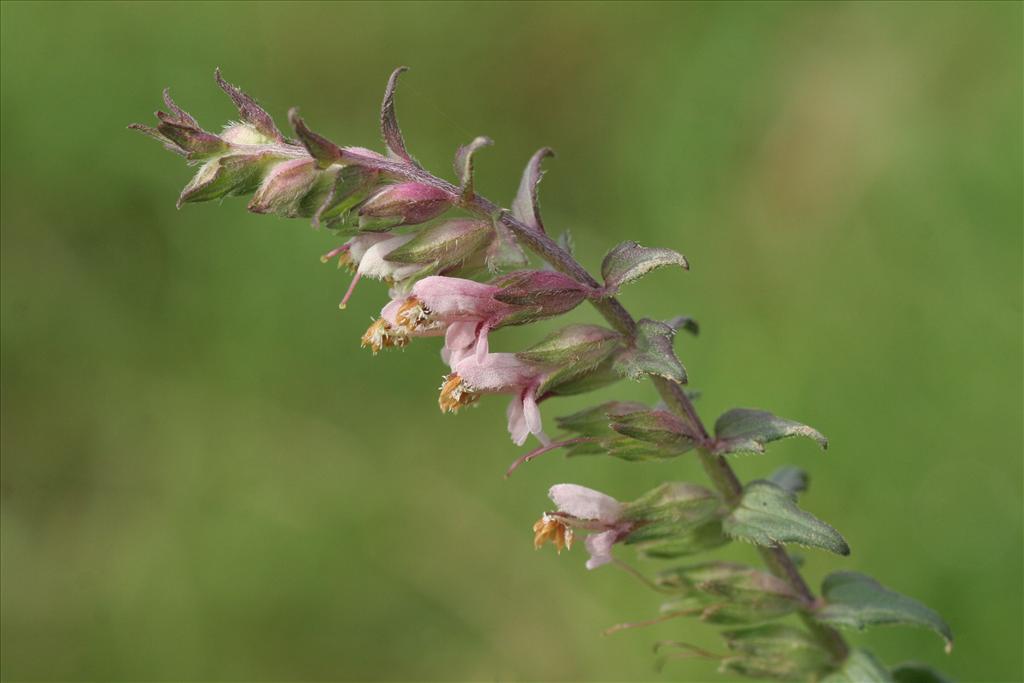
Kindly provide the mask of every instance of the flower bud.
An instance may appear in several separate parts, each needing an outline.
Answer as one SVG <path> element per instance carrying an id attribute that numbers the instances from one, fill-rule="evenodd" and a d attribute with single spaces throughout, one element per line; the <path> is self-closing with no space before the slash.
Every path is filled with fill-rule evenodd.
<path id="1" fill-rule="evenodd" d="M 246 194 L 256 190 L 269 164 L 281 159 L 268 152 L 252 154 L 234 154 L 212 159 L 203 165 L 182 192 L 178 201 L 179 208 L 183 203 L 207 201 L 233 195 Z"/>
<path id="2" fill-rule="evenodd" d="M 538 395 L 542 396 L 546 393 L 555 390 L 560 386 L 581 378 L 595 370 L 614 352 L 621 342 L 621 335 L 608 329 L 593 325 L 571 325 L 555 332 L 531 348 L 516 354 L 519 359 L 527 362 L 547 365 L 556 367 L 543 381 L 538 388 Z"/>
<path id="3" fill-rule="evenodd" d="M 248 207 L 250 211 L 261 214 L 273 212 L 286 217 L 292 217 L 302 215 L 310 216 L 320 203 L 313 197 L 306 202 L 307 195 L 326 193 L 325 181 L 327 176 L 316 169 L 315 163 L 312 159 L 300 158 L 279 163 L 272 167 L 256 192 Z M 315 192 L 318 185 L 321 192 Z"/>
<path id="4" fill-rule="evenodd" d="M 429 185 L 413 182 L 386 185 L 369 198 L 359 209 L 360 227 L 366 230 L 384 230 L 401 225 L 413 225 L 425 222 L 439 216 L 452 205 L 452 198 L 447 192 Z"/>
<path id="5" fill-rule="evenodd" d="M 554 271 L 538 270 L 517 271 L 495 279 L 492 283 L 501 289 L 494 297 L 499 301 L 520 307 L 519 313 L 508 320 L 505 324 L 522 324 L 532 322 L 541 318 L 559 315 L 575 308 L 590 294 L 590 288 L 568 276 Z"/>
<path id="6" fill-rule="evenodd" d="M 388 260 L 397 262 L 430 266 L 433 272 L 440 272 L 457 267 L 467 261 L 479 251 L 486 248 L 494 236 L 494 230 L 490 222 L 471 219 L 455 219 L 425 228 L 410 242 L 388 255 Z"/>

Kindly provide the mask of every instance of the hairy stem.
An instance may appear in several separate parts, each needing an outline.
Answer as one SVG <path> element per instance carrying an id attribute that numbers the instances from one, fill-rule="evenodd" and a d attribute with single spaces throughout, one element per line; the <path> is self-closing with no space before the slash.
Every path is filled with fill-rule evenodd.
<path id="1" fill-rule="evenodd" d="M 407 179 L 425 183 L 448 192 L 463 209 L 482 217 L 491 218 L 495 217 L 534 252 L 554 268 L 595 289 L 601 286 L 579 262 L 545 233 L 526 225 L 492 202 L 480 196 L 462 197 L 459 188 L 427 172 L 409 165 L 395 163 L 386 172 Z M 711 440 L 690 399 L 679 385 L 663 378 L 652 377 L 655 387 L 667 405 L 685 419 L 700 447 L 697 452 L 701 464 L 716 488 L 729 504 L 736 505 L 742 494 L 743 486 L 724 456 L 712 454 L 708 447 Z M 773 574 L 789 583 L 807 604 L 814 604 L 815 597 L 787 552 L 781 547 L 758 547 L 761 557 Z M 810 615 L 802 612 L 802 619 L 810 631 L 839 663 L 849 654 L 848 645 L 838 631 L 813 619 Z M 614 329 L 626 335 L 633 335 L 637 322 L 615 297 L 592 300 L 594 306 Z"/>

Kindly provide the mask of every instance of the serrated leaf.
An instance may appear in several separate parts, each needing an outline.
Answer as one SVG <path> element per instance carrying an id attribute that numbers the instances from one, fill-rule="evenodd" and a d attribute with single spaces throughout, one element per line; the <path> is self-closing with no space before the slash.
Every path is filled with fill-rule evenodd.
<path id="1" fill-rule="evenodd" d="M 687 382 L 686 369 L 676 356 L 673 346 L 674 329 L 665 323 L 648 319 L 641 319 L 637 324 L 633 337 L 628 347 L 615 357 L 615 368 L 621 375 L 637 381 L 647 375 L 658 376 L 682 384 Z"/>
<path id="2" fill-rule="evenodd" d="M 821 589 L 826 603 L 815 615 L 817 620 L 834 626 L 861 629 L 879 625 L 914 625 L 929 628 L 945 639 L 947 653 L 952 649 L 953 636 L 949 627 L 937 613 L 918 601 L 885 588 L 871 577 L 857 572 L 841 571 L 826 576 Z"/>
<path id="3" fill-rule="evenodd" d="M 472 198 L 474 194 L 473 161 L 473 154 L 482 147 L 493 145 L 493 140 L 485 136 L 478 136 L 467 145 L 459 147 L 456 153 L 454 161 L 454 168 L 459 180 L 462 199 Z"/>
<path id="4" fill-rule="evenodd" d="M 406 161 L 418 167 L 418 164 L 408 152 L 395 113 L 394 99 L 398 78 L 403 72 L 407 71 L 408 67 L 402 66 L 395 69 L 389 78 L 381 108 L 381 131 L 383 140 L 388 151 L 393 157 Z"/>
<path id="5" fill-rule="evenodd" d="M 953 683 L 953 680 L 934 668 L 926 664 L 914 662 L 906 662 L 895 666 L 891 670 L 891 676 L 896 683 Z"/>
<path id="6" fill-rule="evenodd" d="M 717 454 L 740 453 L 764 453 L 766 443 L 793 436 L 802 436 L 815 440 L 823 450 L 828 448 L 828 440 L 819 432 L 810 427 L 794 421 L 781 418 L 767 411 L 743 408 L 736 408 L 723 413 L 714 424 L 717 444 L 714 450 Z"/>
<path id="7" fill-rule="evenodd" d="M 821 683 L 895 683 L 886 668 L 872 655 L 868 652 L 863 650 L 853 650 L 845 660 L 840 668 L 821 679 Z"/>
<path id="8" fill-rule="evenodd" d="M 669 249 L 644 247 L 633 241 L 626 241 L 613 248 L 604 258 L 601 268 L 602 276 L 608 289 L 616 290 L 623 285 L 633 281 L 658 268 L 671 265 L 678 266 L 684 269 L 690 268 L 684 255 Z"/>
<path id="9" fill-rule="evenodd" d="M 746 486 L 740 503 L 724 521 L 723 528 L 728 535 L 757 545 L 769 547 L 793 543 L 804 546 L 819 548 L 842 555 L 848 555 L 850 551 L 848 544 L 834 528 L 798 507 L 793 494 L 768 481 L 756 480 Z"/>
<path id="10" fill-rule="evenodd" d="M 283 142 L 284 138 L 276 126 L 271 116 L 259 106 L 257 102 L 239 88 L 229 83 L 223 79 L 220 69 L 215 69 L 215 78 L 219 86 L 233 101 L 239 112 L 239 116 L 242 121 L 251 125 L 262 135 L 274 141 Z"/>
<path id="11" fill-rule="evenodd" d="M 792 494 L 798 494 L 807 490 L 809 483 L 809 476 L 807 472 L 799 467 L 791 466 L 783 466 L 770 475 L 769 481 Z"/>
<path id="12" fill-rule="evenodd" d="M 516 196 L 511 205 L 511 214 L 515 219 L 533 229 L 544 232 L 544 227 L 541 219 L 537 188 L 544 174 L 540 167 L 543 159 L 554 156 L 554 152 L 546 147 L 539 150 L 532 156 L 524 170 Z"/>

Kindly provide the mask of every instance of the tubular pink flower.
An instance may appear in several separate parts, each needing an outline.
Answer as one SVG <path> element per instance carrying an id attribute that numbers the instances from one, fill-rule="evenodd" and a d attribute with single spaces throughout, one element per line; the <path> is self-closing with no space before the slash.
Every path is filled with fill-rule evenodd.
<path id="1" fill-rule="evenodd" d="M 445 276 L 430 276 L 417 281 L 409 295 L 392 301 L 382 311 L 381 317 L 399 334 L 410 336 L 436 336 L 444 333 L 447 341 L 441 355 L 450 365 L 454 365 L 474 350 L 479 360 L 483 360 L 489 349 L 488 334 L 490 330 L 500 325 L 505 318 L 516 311 L 517 307 L 495 300 L 494 295 L 501 290 L 496 286 L 465 279 Z"/>
<path id="2" fill-rule="evenodd" d="M 508 428 L 513 441 L 518 445 L 522 445 L 530 434 L 534 434 L 543 444 L 549 440 L 542 430 L 541 419 L 536 393 L 548 370 L 542 367 L 524 362 L 511 353 L 494 353 L 485 355 L 482 361 L 474 354 L 466 356 L 454 364 L 452 373 L 446 376 L 439 400 L 442 411 L 453 412 L 477 399 L 480 395 L 501 393 L 514 395 L 508 407 Z"/>
<path id="3" fill-rule="evenodd" d="M 558 540 L 568 538 L 570 545 L 574 528 L 581 528 L 592 532 L 585 540 L 585 546 L 590 556 L 586 564 L 587 569 L 594 569 L 609 563 L 613 560 L 612 553 L 613 546 L 628 535 L 636 525 L 632 522 L 622 520 L 625 507 L 617 500 L 601 492 L 574 484 L 558 484 L 550 488 L 549 497 L 556 505 L 557 511 L 544 514 L 534 526 L 536 547 L 540 547 L 549 538 L 554 541 L 559 550 Z"/>

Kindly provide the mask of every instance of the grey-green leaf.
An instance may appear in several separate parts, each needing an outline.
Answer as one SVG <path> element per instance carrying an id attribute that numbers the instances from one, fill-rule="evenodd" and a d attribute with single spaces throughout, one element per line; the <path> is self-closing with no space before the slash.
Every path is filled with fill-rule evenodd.
<path id="1" fill-rule="evenodd" d="M 755 409 L 737 408 L 728 411 L 720 416 L 715 424 L 717 444 L 715 450 L 720 454 L 747 452 L 748 453 L 764 453 L 766 443 L 793 436 L 803 436 L 815 440 L 823 450 L 828 448 L 828 440 L 820 432 L 800 423 L 776 416 L 769 412 Z"/>
<path id="2" fill-rule="evenodd" d="M 842 555 L 848 555 L 850 551 L 848 544 L 834 528 L 798 507 L 793 494 L 773 483 L 757 479 L 746 486 L 740 503 L 724 521 L 724 530 L 729 536 L 762 546 L 774 546 L 794 543 L 799 545 L 818 548 Z"/>
<path id="3" fill-rule="evenodd" d="M 834 671 L 820 681 L 823 683 L 895 683 L 893 679 L 886 668 L 872 655 L 868 652 L 863 650 L 854 650 L 849 655 L 838 670 Z"/>
<path id="4" fill-rule="evenodd" d="M 644 247 L 633 241 L 627 241 L 618 245 L 608 252 L 602 264 L 601 271 L 606 285 L 611 289 L 616 290 L 624 284 L 635 280 L 658 268 L 673 265 L 688 269 L 688 263 L 683 255 L 669 249 Z"/>
<path id="5" fill-rule="evenodd" d="M 674 329 L 665 323 L 648 319 L 638 321 L 634 336 L 629 345 L 615 357 L 614 367 L 623 376 L 636 380 L 642 379 L 646 375 L 658 376 L 681 384 L 687 381 L 686 370 L 675 354 L 673 346 Z"/>
<path id="6" fill-rule="evenodd" d="M 807 472 L 801 468 L 794 466 L 783 466 L 770 475 L 769 480 L 778 486 L 793 494 L 798 494 L 807 490 L 809 483 L 809 476 Z"/>
<path id="7" fill-rule="evenodd" d="M 932 629 L 944 639 L 947 653 L 952 650 L 953 636 L 951 629 L 937 613 L 916 600 L 887 589 L 869 576 L 856 572 L 842 571 L 833 573 L 826 577 L 822 586 L 822 593 L 826 603 L 815 615 L 817 620 L 834 626 L 861 629 L 877 625 L 916 625 Z"/>

